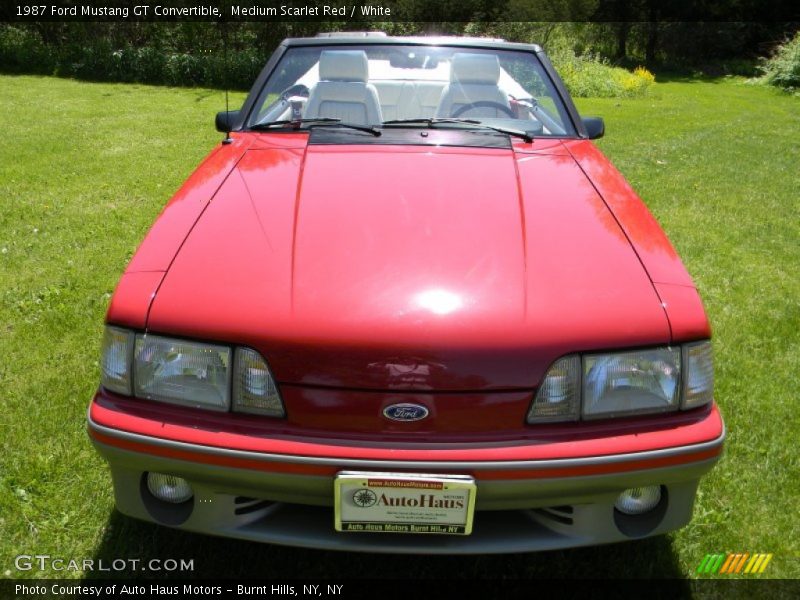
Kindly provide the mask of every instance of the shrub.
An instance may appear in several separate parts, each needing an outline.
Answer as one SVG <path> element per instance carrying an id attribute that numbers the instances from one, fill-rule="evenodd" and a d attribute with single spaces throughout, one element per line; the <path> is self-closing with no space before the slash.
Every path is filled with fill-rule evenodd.
<path id="1" fill-rule="evenodd" d="M 768 84 L 776 86 L 786 90 L 792 90 L 800 88 L 800 31 L 798 31 L 793 38 L 780 45 L 770 58 L 765 59 L 760 67 L 763 73 L 762 81 Z"/>
<path id="2" fill-rule="evenodd" d="M 76 77 L 82 79 L 99 81 L 118 80 L 118 60 L 110 43 L 105 40 L 98 40 L 94 45 L 85 45 L 74 43 L 63 48 L 54 72 L 59 75 Z"/>
<path id="3" fill-rule="evenodd" d="M 0 24 L 0 72 L 53 75 L 98 81 L 114 81 L 183 86 L 228 87 L 234 90 L 248 90 L 269 57 L 255 48 L 230 51 L 227 55 L 221 50 L 195 53 L 178 51 L 155 44 L 136 46 L 129 44 L 114 44 L 109 38 L 102 38 L 47 45 L 34 30 Z"/>
<path id="4" fill-rule="evenodd" d="M 166 61 L 166 79 L 169 84 L 178 86 L 183 85 L 196 86 L 205 83 L 204 78 L 205 73 L 203 69 L 204 65 L 199 57 L 187 53 L 169 54 Z"/>
<path id="5" fill-rule="evenodd" d="M 34 35 L 30 31 L 12 27 L 0 27 L 0 64 L 3 72 L 18 73 L 27 73 L 52 75 L 56 65 L 56 59 L 50 48 L 44 44 L 39 36 Z"/>
<path id="6" fill-rule="evenodd" d="M 649 88 L 655 81 L 654 75 L 644 67 L 638 66 L 633 72 L 629 72 L 623 69 L 615 69 L 614 76 L 618 82 L 622 89 L 621 95 L 629 97 L 638 96 L 645 94 Z"/>
<path id="7" fill-rule="evenodd" d="M 160 49 L 155 48 L 151 46 L 147 46 L 140 48 L 131 50 L 133 55 L 132 60 L 131 69 L 134 75 L 134 81 L 142 83 L 165 83 L 166 57 L 164 52 Z"/>
<path id="8" fill-rule="evenodd" d="M 643 67 L 638 67 L 632 72 L 622 68 L 611 66 L 599 58 L 590 54 L 575 55 L 568 52 L 559 52 L 553 57 L 553 61 L 571 95 L 578 97 L 632 97 L 644 95 L 655 82 L 655 78 L 653 74 Z"/>

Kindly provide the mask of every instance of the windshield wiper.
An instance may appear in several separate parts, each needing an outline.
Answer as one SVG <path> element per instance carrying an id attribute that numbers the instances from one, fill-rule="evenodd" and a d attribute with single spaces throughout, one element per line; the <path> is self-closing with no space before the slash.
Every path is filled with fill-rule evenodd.
<path id="1" fill-rule="evenodd" d="M 482 123 L 478 120 L 463 118 L 446 118 L 415 118 L 388 120 L 383 122 L 382 125 L 411 124 L 427 124 L 431 129 L 436 123 L 480 124 Z"/>
<path id="2" fill-rule="evenodd" d="M 381 131 L 375 127 L 365 126 L 344 122 L 336 118 L 318 117 L 320 118 L 313 118 L 294 120 L 283 120 L 258 123 L 249 127 L 250 130 L 266 130 L 277 127 L 290 125 L 299 130 L 301 125 L 306 125 L 305 129 L 309 129 L 319 126 L 330 126 L 347 128 L 365 132 L 377 136 L 381 136 Z"/>
<path id="3" fill-rule="evenodd" d="M 411 119 L 400 119 L 384 121 L 382 125 L 424 124 L 433 129 L 436 124 L 462 124 L 491 130 L 520 138 L 527 142 L 533 142 L 534 138 L 530 133 L 520 130 L 489 125 L 475 119 L 457 118 L 415 118 Z"/>

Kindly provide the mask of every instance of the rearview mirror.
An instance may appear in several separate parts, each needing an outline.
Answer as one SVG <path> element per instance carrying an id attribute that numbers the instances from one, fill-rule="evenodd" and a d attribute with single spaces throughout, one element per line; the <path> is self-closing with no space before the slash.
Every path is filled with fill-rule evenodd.
<path id="1" fill-rule="evenodd" d="M 583 117 L 582 121 L 587 132 L 589 139 L 597 139 L 603 137 L 604 133 L 604 120 L 600 117 Z"/>
<path id="2" fill-rule="evenodd" d="M 216 130 L 223 133 L 230 132 L 235 124 L 238 122 L 240 113 L 239 109 L 234 111 L 221 111 L 216 114 L 215 123 Z"/>

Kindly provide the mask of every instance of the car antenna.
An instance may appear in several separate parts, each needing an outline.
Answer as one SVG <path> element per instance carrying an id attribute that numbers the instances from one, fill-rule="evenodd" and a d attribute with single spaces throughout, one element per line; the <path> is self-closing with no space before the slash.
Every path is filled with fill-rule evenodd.
<path id="1" fill-rule="evenodd" d="M 231 144 L 233 140 L 230 136 L 230 131 L 231 127 L 230 122 L 229 99 L 229 76 L 228 53 L 227 30 L 227 23 L 221 23 L 221 28 L 223 43 L 223 58 L 224 70 L 225 106 L 226 119 L 225 117 L 226 128 L 225 137 L 222 141 L 223 145 Z"/>

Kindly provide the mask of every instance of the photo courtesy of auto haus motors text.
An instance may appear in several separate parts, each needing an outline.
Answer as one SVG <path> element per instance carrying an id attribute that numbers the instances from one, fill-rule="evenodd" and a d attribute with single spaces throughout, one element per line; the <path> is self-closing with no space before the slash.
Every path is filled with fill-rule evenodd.
<path id="1" fill-rule="evenodd" d="M 237 597 L 254 598 L 261 597 L 284 598 L 332 598 L 343 597 L 345 584 L 321 584 L 225 585 L 206 585 L 199 583 L 170 584 L 115 583 L 108 582 L 85 584 L 78 583 L 22 584 L 15 584 L 13 589 L 15 597 L 58 598 L 72 597 L 79 598 L 138 598 L 153 597 L 232 598 Z"/>

